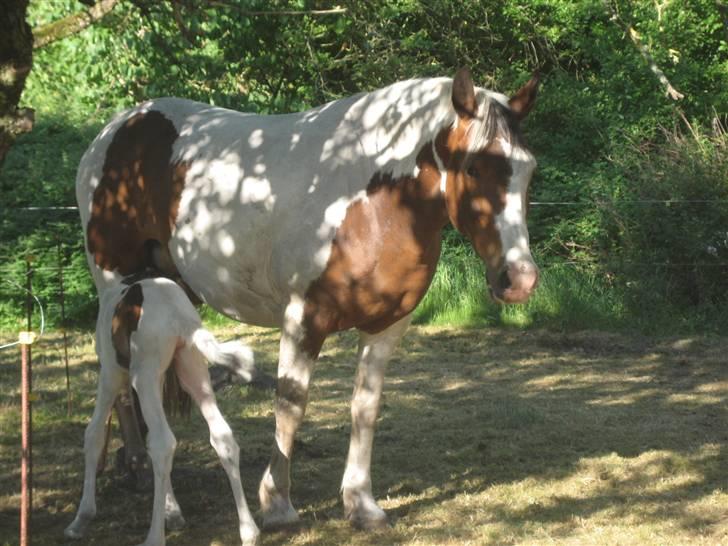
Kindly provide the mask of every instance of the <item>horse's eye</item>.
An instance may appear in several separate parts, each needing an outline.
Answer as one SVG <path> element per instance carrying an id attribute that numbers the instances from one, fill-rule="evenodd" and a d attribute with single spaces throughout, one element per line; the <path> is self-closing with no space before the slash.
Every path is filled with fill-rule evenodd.
<path id="1" fill-rule="evenodd" d="M 474 165 L 470 165 L 467 169 L 467 175 L 473 178 L 477 178 L 478 174 L 478 170 L 477 169 Z"/>

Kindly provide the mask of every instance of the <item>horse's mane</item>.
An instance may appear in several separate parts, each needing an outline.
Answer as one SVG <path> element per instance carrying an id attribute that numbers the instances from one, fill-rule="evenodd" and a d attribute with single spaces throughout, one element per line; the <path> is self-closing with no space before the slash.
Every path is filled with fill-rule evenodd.
<path id="1" fill-rule="evenodd" d="M 505 97 L 489 92 L 480 92 L 477 97 L 482 103 L 474 123 L 469 126 L 469 151 L 478 151 L 484 149 L 498 136 L 505 138 L 510 144 L 519 141 L 519 133 L 515 119 L 508 106 Z"/>

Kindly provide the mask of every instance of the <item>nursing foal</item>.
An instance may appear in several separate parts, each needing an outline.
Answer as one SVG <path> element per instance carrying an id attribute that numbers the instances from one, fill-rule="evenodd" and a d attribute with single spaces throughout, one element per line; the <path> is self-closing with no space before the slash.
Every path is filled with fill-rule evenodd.
<path id="1" fill-rule="evenodd" d="M 151 526 L 144 544 L 148 546 L 165 544 L 165 515 L 168 527 L 177 527 L 184 523 L 171 486 L 170 475 L 176 441 L 165 416 L 163 401 L 167 396 L 164 386 L 169 377 L 168 370 L 173 371 L 182 387 L 196 403 L 209 427 L 211 444 L 217 453 L 228 476 L 239 516 L 239 529 L 243 546 L 256 545 L 259 532 L 246 504 L 239 472 L 239 447 L 230 428 L 217 407 L 206 361 L 235 369 L 238 375 L 252 380 L 256 373 L 251 350 L 237 342 L 217 343 L 211 333 L 202 328 L 200 317 L 181 287 L 167 278 L 158 277 L 123 281 L 102 294 L 96 332 L 96 348 L 101 366 L 95 409 L 84 438 L 85 464 L 83 494 L 75 520 L 64 530 L 67 537 L 80 538 L 96 514 L 95 481 L 98 461 L 104 445 L 104 426 L 115 399 L 122 390 L 131 387 L 137 392 L 143 416 L 149 430 L 148 450 L 154 473 L 154 496 Z"/>

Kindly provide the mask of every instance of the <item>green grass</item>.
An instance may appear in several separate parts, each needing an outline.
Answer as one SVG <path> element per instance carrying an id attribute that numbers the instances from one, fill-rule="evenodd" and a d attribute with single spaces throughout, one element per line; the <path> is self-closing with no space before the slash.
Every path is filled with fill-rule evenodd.
<path id="1" fill-rule="evenodd" d="M 426 296 L 415 311 L 415 324 L 448 325 L 459 327 L 492 326 L 522 329 L 543 328 L 556 331 L 577 331 L 585 329 L 634 332 L 650 335 L 721 334 L 728 325 L 726 309 L 708 302 L 698 306 L 680 305 L 671 300 L 669 293 L 656 289 L 658 278 L 653 278 L 653 284 L 645 282 L 618 282 L 594 269 L 567 263 L 552 263 L 542 266 L 539 286 L 527 303 L 518 305 L 497 305 L 489 298 L 483 264 L 469 247 L 445 248 L 432 284 Z"/>
<path id="2" fill-rule="evenodd" d="M 566 264 L 555 264 L 542 268 L 539 287 L 527 304 L 503 306 L 494 303 L 488 296 L 483 265 L 470 249 L 462 249 L 458 252 L 448 251 L 444 252 L 435 277 L 428 293 L 416 311 L 415 322 L 422 324 L 465 326 L 493 325 L 519 328 L 542 327 L 558 330 L 577 330 L 586 328 L 609 329 L 621 329 L 625 316 L 623 296 L 616 289 L 610 288 L 594 273 Z"/>

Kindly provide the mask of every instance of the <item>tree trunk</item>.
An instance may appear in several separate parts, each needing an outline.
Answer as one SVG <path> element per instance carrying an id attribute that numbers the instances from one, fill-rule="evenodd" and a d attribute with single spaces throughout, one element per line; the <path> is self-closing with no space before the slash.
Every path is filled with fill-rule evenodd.
<path id="1" fill-rule="evenodd" d="M 28 0 L 4 0 L 4 5 L 0 13 L 0 167 L 9 149 L 17 136 L 32 129 L 34 118 L 32 110 L 17 108 L 28 75 L 32 66 L 33 37 L 31 29 L 26 20 Z"/>

